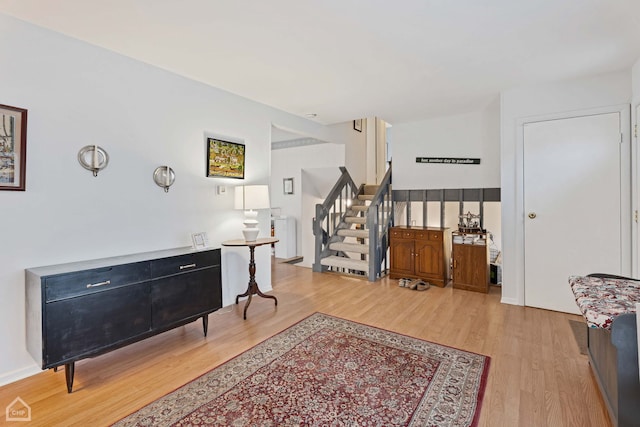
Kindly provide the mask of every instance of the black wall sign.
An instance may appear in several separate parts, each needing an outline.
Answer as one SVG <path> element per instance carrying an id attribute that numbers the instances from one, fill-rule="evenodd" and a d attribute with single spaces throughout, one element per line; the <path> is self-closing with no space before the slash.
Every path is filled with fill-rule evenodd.
<path id="1" fill-rule="evenodd" d="M 441 164 L 466 164 L 471 165 L 469 164 L 479 165 L 481 160 L 480 158 L 448 158 L 450 157 L 445 158 L 441 157 L 416 157 L 416 163 Z"/>

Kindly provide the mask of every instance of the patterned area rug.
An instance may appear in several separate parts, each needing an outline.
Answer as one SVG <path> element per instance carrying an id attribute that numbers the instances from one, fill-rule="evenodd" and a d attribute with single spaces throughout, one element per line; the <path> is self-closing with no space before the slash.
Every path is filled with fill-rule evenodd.
<path id="1" fill-rule="evenodd" d="M 473 426 L 477 423 L 484 392 L 490 359 L 486 356 L 463 351 L 319 313 L 318 312 L 118 422 L 114 426 L 184 426 L 188 425 L 227 426 Z"/>

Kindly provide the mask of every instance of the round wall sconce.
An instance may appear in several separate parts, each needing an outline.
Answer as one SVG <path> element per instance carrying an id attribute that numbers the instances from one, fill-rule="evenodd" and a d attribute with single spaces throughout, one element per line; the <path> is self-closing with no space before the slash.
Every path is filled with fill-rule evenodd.
<path id="1" fill-rule="evenodd" d="M 160 166 L 155 169 L 153 175 L 153 179 L 156 184 L 164 189 L 165 193 L 169 191 L 169 187 L 174 184 L 175 178 L 175 174 L 173 170 L 168 166 Z"/>
<path id="2" fill-rule="evenodd" d="M 97 177 L 99 171 L 103 169 L 108 165 L 109 159 L 107 152 L 102 148 L 96 145 L 88 145 L 79 150 L 78 156 L 78 160 L 82 167 L 93 172 L 94 177 Z"/>

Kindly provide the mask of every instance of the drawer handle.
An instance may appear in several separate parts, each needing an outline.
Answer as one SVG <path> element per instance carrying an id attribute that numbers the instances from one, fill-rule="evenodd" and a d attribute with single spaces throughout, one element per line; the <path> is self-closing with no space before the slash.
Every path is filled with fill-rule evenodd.
<path id="1" fill-rule="evenodd" d="M 192 268 L 196 267 L 196 264 L 194 263 L 186 265 L 182 265 L 178 268 L 181 270 L 188 269 L 188 268 Z"/>
<path id="2" fill-rule="evenodd" d="M 110 280 L 106 280 L 108 281 L 101 282 L 94 284 L 88 284 L 87 283 L 86 288 L 92 288 L 106 285 L 110 285 Z"/>

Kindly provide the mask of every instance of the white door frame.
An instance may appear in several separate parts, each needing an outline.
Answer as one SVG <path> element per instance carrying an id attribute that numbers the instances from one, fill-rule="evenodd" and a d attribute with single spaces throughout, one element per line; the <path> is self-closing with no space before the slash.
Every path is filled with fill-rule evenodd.
<path id="1" fill-rule="evenodd" d="M 631 139 L 636 142 L 631 144 L 631 157 L 633 161 L 631 173 L 632 182 L 631 186 L 632 196 L 632 208 L 633 216 L 631 224 L 632 228 L 631 234 L 632 244 L 632 254 L 631 273 L 632 277 L 640 277 L 639 269 L 640 241 L 640 237 L 638 234 L 638 223 L 640 192 L 640 183 L 639 185 L 640 174 L 638 170 L 640 163 L 640 151 L 638 148 L 638 122 L 640 119 L 640 103 L 634 103 L 631 108 L 631 122 L 630 126 L 631 134 Z M 635 134 L 633 127 L 636 127 Z"/>
<path id="2" fill-rule="evenodd" d="M 632 161 L 631 152 L 631 123 L 630 119 L 631 113 L 630 104 L 623 104 L 604 107 L 527 117 L 517 119 L 516 126 L 516 160 L 515 169 L 516 183 L 515 206 L 516 214 L 515 239 L 516 243 L 514 258 L 517 282 L 516 287 L 516 303 L 523 306 L 525 302 L 525 253 L 524 230 L 525 213 L 524 208 L 524 125 L 528 123 L 609 113 L 620 113 L 622 138 L 620 154 L 621 152 L 621 252 L 622 256 L 621 269 L 622 274 L 631 274 L 632 241 L 631 237 L 632 229 L 632 208 L 631 201 L 632 197 L 631 166 Z M 625 162 L 625 157 L 630 160 Z"/>

